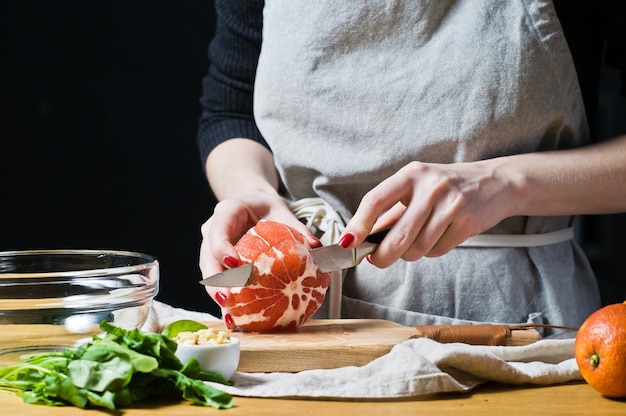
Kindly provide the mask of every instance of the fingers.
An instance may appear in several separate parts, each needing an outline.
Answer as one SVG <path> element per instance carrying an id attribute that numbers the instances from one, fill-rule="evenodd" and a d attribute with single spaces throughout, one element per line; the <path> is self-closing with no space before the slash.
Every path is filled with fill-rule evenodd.
<path id="1" fill-rule="evenodd" d="M 200 254 L 199 263 L 203 278 L 207 277 L 220 272 L 236 263 L 239 264 L 239 256 L 227 235 L 227 231 L 216 225 L 221 223 L 215 221 L 213 217 L 203 224 L 201 228 L 202 241 L 200 249 Z"/>
<path id="2" fill-rule="evenodd" d="M 406 261 L 416 261 L 423 257 L 438 257 L 444 255 L 467 239 L 469 237 L 478 233 L 474 231 L 473 224 L 464 224 L 451 215 L 438 220 L 432 215 L 426 222 L 409 247 L 400 257 Z"/>
<path id="3" fill-rule="evenodd" d="M 453 222 L 436 241 L 434 245 L 426 252 L 422 256 L 418 252 L 416 259 L 403 257 L 403 259 L 410 261 L 416 260 L 422 257 L 438 257 L 447 253 L 456 247 L 468 238 L 479 233 L 470 232 L 467 227 L 460 226 L 460 225 Z"/>
<path id="4" fill-rule="evenodd" d="M 398 221 L 406 211 L 406 206 L 402 203 L 398 201 L 393 207 L 381 214 L 375 223 L 373 227 L 371 232 L 375 232 L 392 226 L 398 222 Z"/>
<path id="5" fill-rule="evenodd" d="M 203 278 L 209 277 L 226 269 L 239 266 L 240 260 L 239 256 L 233 245 L 241 236 L 248 229 L 256 222 L 256 218 L 244 207 L 228 201 L 218 203 L 215 207 L 213 216 L 206 221 L 201 227 L 202 241 L 200 249 L 199 265 Z M 215 287 L 205 287 L 208 294 L 220 307 L 222 317 L 229 330 L 234 328 L 233 320 L 228 307 L 230 292 L 229 288 Z"/>
<path id="6" fill-rule="evenodd" d="M 407 196 L 406 181 L 401 177 L 396 174 L 387 179 L 364 195 L 355 213 L 346 226 L 341 236 L 345 241 L 350 239 L 350 244 L 343 245 L 346 248 L 353 247 L 363 242 L 368 235 L 374 230 L 378 230 L 391 225 L 397 222 L 404 212 L 406 206 L 401 202 L 408 199 Z M 352 238 L 344 238 L 344 237 L 352 236 Z"/>
<path id="7" fill-rule="evenodd" d="M 371 263 L 381 268 L 388 267 L 409 250 L 413 246 L 420 231 L 430 215 L 432 204 L 428 201 L 422 201 L 418 204 L 412 202 L 415 198 L 414 177 L 418 172 L 411 172 L 405 167 L 381 183 L 366 194 L 362 199 L 356 212 L 345 228 L 343 235 L 354 235 L 353 242 L 347 247 L 353 247 L 361 243 L 372 231 L 392 225 L 391 229 L 375 251 L 369 258 Z"/>
<path id="8" fill-rule="evenodd" d="M 220 307 L 222 317 L 228 329 L 231 330 L 235 327 L 230 310 L 228 306 L 231 293 L 228 288 L 220 287 L 208 287 L 207 285 L 206 290 L 209 295 Z"/>
<path id="9" fill-rule="evenodd" d="M 344 230 L 343 236 L 353 235 L 352 241 L 345 247 L 353 247 L 361 243 L 369 233 L 383 227 L 393 224 L 392 228 L 373 254 L 369 258 L 371 263 L 382 268 L 387 267 L 400 258 L 409 261 L 415 261 L 423 257 L 433 257 L 445 254 L 469 237 L 482 232 L 478 215 L 474 214 L 478 210 L 475 201 L 478 187 L 472 185 L 471 180 L 462 178 L 456 167 L 418 163 L 416 162 L 406 166 L 374 188 L 364 196 L 356 212 Z M 345 237 L 344 242 L 351 240 Z"/>
<path id="10" fill-rule="evenodd" d="M 259 219 L 252 209 L 245 205 L 235 200 L 224 200 L 215 205 L 213 216 L 202 226 L 203 239 L 210 241 L 210 254 L 223 265 L 229 267 L 237 267 L 239 260 L 239 255 L 234 248 L 234 245 L 246 231 L 257 223 Z M 217 270 L 216 273 L 222 270 Z"/>
<path id="11" fill-rule="evenodd" d="M 457 241 L 461 231 L 459 225 L 456 221 L 463 204 L 459 195 L 453 192 L 445 187 L 435 188 L 428 201 L 426 209 L 421 209 L 420 204 L 411 203 L 405 212 L 405 216 L 398 221 L 403 223 L 412 221 L 419 226 L 414 228 L 407 238 L 409 247 L 402 246 L 398 247 L 398 252 L 402 252 L 401 258 L 408 261 L 415 261 L 425 256 L 432 257 L 445 254 L 463 240 Z M 416 216 L 422 216 L 423 220 L 414 221 Z"/>

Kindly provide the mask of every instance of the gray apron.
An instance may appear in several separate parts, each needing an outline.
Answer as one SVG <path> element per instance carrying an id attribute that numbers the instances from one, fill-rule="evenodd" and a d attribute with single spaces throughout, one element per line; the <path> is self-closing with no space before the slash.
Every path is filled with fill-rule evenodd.
<path id="1" fill-rule="evenodd" d="M 265 0 L 263 42 L 257 73 L 254 105 L 256 122 L 271 148 L 289 199 L 322 198 L 347 222 L 365 193 L 411 161 L 450 163 L 485 159 L 507 155 L 586 145 L 589 136 L 581 95 L 571 56 L 551 1 L 531 0 L 489 1 L 432 1 L 372 0 L 365 2 Z M 387 269 L 378 269 L 365 262 L 344 275 L 342 317 L 391 319 L 406 325 L 481 322 L 517 323 L 535 319 L 549 324 L 577 326 L 600 305 L 595 279 L 582 250 L 571 240 L 535 246 L 462 245 L 444 256 L 411 262 L 399 261 Z M 574 225 L 572 217 L 510 217 L 488 231 L 484 235 L 519 235 L 557 233 Z"/>

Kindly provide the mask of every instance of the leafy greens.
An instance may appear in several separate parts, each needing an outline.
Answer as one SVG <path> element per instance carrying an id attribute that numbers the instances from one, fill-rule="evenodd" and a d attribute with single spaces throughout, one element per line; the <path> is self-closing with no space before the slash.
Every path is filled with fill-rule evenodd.
<path id="1" fill-rule="evenodd" d="M 177 346 L 175 341 L 160 334 L 143 332 L 138 329 L 126 330 L 103 321 L 99 326 L 105 333 L 102 337 L 94 336 L 92 340 L 76 348 L 69 348 L 62 351 L 37 354 L 26 357 L 25 362 L 0 368 L 0 390 L 18 395 L 27 403 L 51 405 L 55 406 L 72 405 L 82 408 L 91 407 L 101 407 L 111 410 L 121 407 L 129 407 L 134 403 L 150 397 L 168 397 L 187 400 L 196 405 L 209 406 L 221 409 L 232 407 L 232 395 L 207 385 L 204 381 L 211 381 L 229 385 L 233 384 L 218 374 L 203 371 L 195 358 L 190 359 L 184 366 L 175 354 Z"/>

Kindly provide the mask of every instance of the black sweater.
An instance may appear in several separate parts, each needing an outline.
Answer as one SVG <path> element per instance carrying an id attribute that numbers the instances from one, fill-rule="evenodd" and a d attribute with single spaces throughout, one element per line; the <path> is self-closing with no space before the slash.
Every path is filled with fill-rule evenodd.
<path id="1" fill-rule="evenodd" d="M 212 149 L 223 141 L 237 137 L 249 138 L 267 146 L 254 121 L 252 108 L 254 79 L 261 46 L 263 0 L 215 0 L 217 19 L 215 35 L 209 46 L 209 71 L 203 82 L 202 109 L 197 138 L 203 166 Z M 621 94 L 626 96 L 626 0 L 621 0 L 553 0 L 573 57 L 578 76 L 589 121 L 593 124 L 597 103 L 598 83 L 603 53 L 607 64 L 620 71 L 622 81 Z"/>

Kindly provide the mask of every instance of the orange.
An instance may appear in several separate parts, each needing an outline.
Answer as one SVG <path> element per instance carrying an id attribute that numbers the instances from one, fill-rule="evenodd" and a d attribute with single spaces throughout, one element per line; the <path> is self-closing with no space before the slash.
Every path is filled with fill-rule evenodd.
<path id="1" fill-rule="evenodd" d="M 612 398 L 626 398 L 626 301 L 625 303 L 608 305 L 591 314 L 580 327 L 575 339 L 575 358 L 581 374 L 587 383 L 603 395 Z"/>

